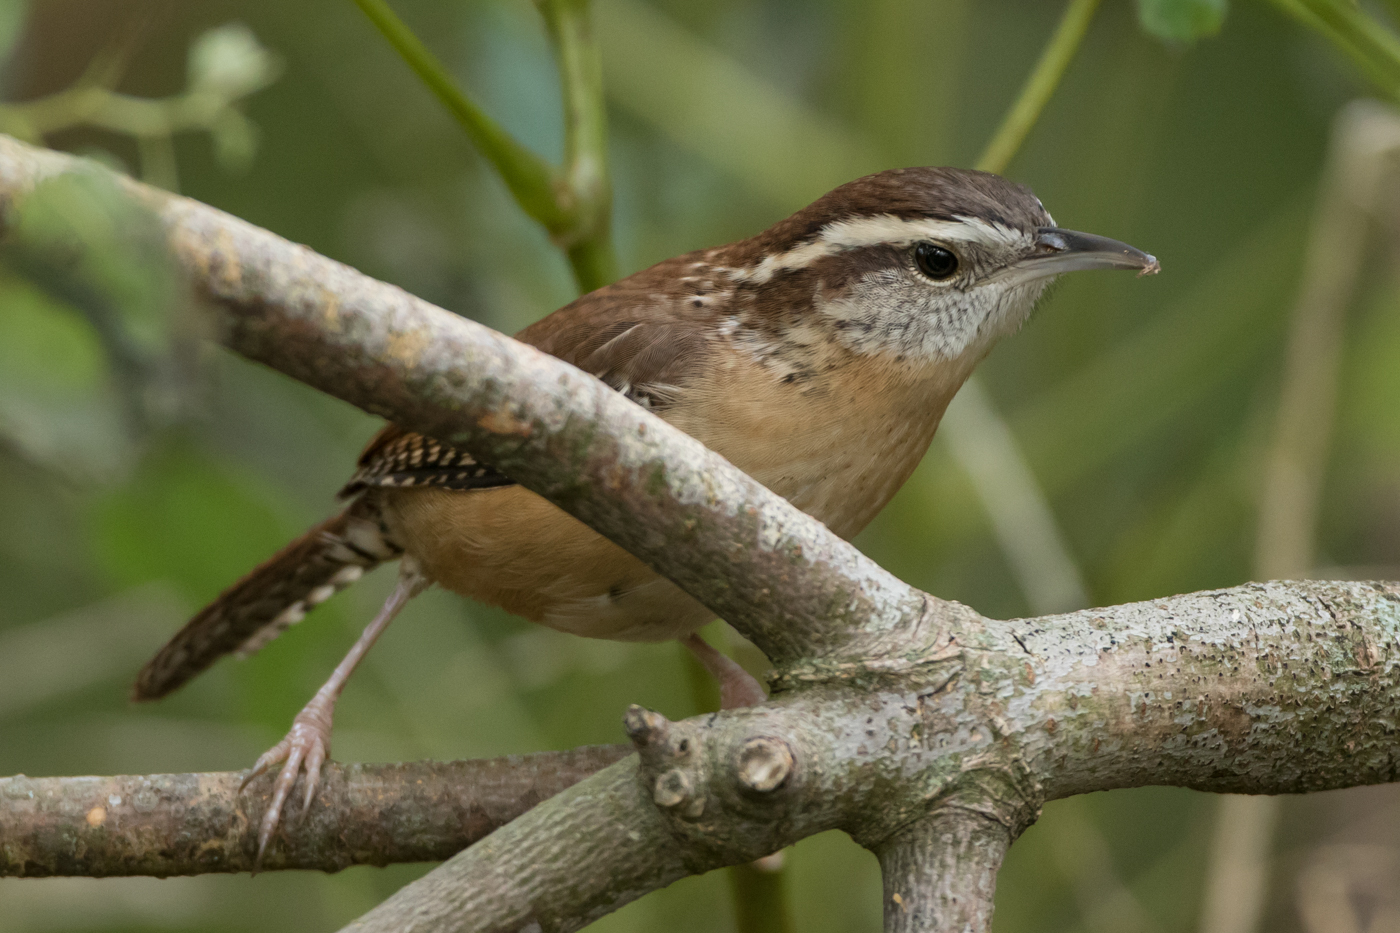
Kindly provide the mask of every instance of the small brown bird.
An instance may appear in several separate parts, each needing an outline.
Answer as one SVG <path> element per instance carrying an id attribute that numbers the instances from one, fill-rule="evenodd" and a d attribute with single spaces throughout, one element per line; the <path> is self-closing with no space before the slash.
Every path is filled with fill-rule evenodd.
<path id="1" fill-rule="evenodd" d="M 905 482 L 925 452 L 950 399 L 998 338 L 1019 328 L 1054 275 L 1091 268 L 1160 269 L 1155 258 L 1116 240 L 1060 229 L 1029 189 L 991 174 L 948 168 L 914 168 L 882 172 L 848 183 L 753 238 L 672 258 L 574 301 L 516 335 L 518 339 L 583 369 L 701 441 L 846 539 L 860 531 Z M 725 707 L 761 703 L 765 694 L 754 680 L 693 633 L 714 614 L 630 554 L 469 454 L 390 424 L 371 441 L 341 496 L 350 505 L 251 572 L 193 618 L 139 674 L 136 699 L 161 698 L 229 652 L 249 655 L 305 616 L 306 612 L 381 562 L 400 559 L 399 581 L 392 595 L 334 674 L 299 714 L 286 738 L 257 761 L 246 781 L 283 762 L 259 836 L 260 859 L 303 765 L 309 806 L 329 747 L 333 706 L 353 668 L 403 605 L 432 582 L 559 630 L 589 637 L 653 641 L 680 638 L 718 678 Z"/>

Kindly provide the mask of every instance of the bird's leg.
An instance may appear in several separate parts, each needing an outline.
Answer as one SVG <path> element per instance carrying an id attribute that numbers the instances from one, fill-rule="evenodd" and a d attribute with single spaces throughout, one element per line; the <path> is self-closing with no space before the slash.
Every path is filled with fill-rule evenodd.
<path id="1" fill-rule="evenodd" d="M 768 699 L 764 690 L 757 680 L 734 661 L 705 642 L 696 632 L 681 641 L 720 684 L 721 709 L 731 709 L 760 705 Z"/>
<path id="2" fill-rule="evenodd" d="M 318 784 L 321 767 L 329 753 L 334 706 L 350 675 L 380 635 L 408 601 L 424 589 L 430 582 L 414 559 L 406 555 L 401 560 L 398 580 L 391 595 L 325 684 L 295 717 L 291 730 L 279 743 L 259 757 L 240 785 L 240 791 L 275 764 L 285 762 L 274 783 L 274 794 L 260 825 L 256 866 L 260 865 L 265 851 L 279 823 L 283 807 L 304 765 L 306 771 L 303 816 L 311 804 Z"/>

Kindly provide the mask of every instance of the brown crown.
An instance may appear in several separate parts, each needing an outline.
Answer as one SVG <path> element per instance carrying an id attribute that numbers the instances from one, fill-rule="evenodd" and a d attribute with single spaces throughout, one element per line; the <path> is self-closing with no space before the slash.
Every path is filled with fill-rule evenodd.
<path id="1" fill-rule="evenodd" d="M 969 216 L 1028 231 L 1053 222 L 1031 189 L 991 173 L 948 167 L 916 167 L 890 170 L 869 175 L 840 186 L 788 218 L 749 239 L 732 245 L 724 259 L 731 264 L 748 264 L 770 253 L 781 252 L 812 238 L 827 224 L 853 218 L 886 214 L 904 218 L 952 219 L 958 216 Z"/>

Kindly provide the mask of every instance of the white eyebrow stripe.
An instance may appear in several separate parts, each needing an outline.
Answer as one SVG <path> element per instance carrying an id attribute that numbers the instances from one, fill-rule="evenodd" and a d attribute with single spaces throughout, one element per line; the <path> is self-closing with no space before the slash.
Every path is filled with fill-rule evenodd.
<path id="1" fill-rule="evenodd" d="M 1029 240 L 1026 233 L 1002 224 L 968 216 L 958 216 L 952 220 L 925 218 L 904 219 L 888 213 L 826 224 L 814 239 L 785 252 L 769 256 L 749 273 L 730 270 L 732 276 L 741 280 L 762 283 L 768 281 L 778 272 L 801 269 L 821 259 L 847 250 L 884 244 L 904 245 L 926 240 L 954 243 L 996 243 L 1008 247 L 1023 245 Z"/>

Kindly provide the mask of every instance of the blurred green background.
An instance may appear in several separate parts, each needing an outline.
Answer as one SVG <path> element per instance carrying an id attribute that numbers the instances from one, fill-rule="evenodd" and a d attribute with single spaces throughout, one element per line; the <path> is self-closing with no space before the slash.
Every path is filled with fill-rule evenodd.
<path id="1" fill-rule="evenodd" d="M 226 661 L 165 702 L 137 708 L 126 701 L 135 671 L 189 613 L 334 506 L 332 498 L 376 420 L 198 340 L 151 231 L 96 189 L 47 190 L 47 211 L 97 232 L 99 259 L 77 270 L 7 253 L 0 288 L 0 774 L 69 775 L 242 769 L 282 735 L 388 591 L 384 572 L 332 601 L 250 661 Z M 1007 174 L 1032 186 L 1061 225 L 1124 239 L 1161 257 L 1161 276 L 1075 275 L 1056 288 L 1029 326 L 984 363 L 982 385 L 1018 440 L 1093 605 L 1144 599 L 1251 580 L 1262 479 L 1312 211 L 1334 114 L 1369 88 L 1333 49 L 1264 3 L 1236 2 L 1220 34 L 1186 46 L 1146 36 L 1130 2 L 1105 0 L 1069 73 Z M 47 144 L 93 156 L 223 209 L 508 333 L 572 298 L 569 267 L 351 0 L 141 3 L 124 0 L 43 0 L 0 4 L 4 100 L 29 101 L 67 88 L 118 52 L 122 93 L 165 99 L 231 75 L 243 102 L 168 142 L 92 127 L 51 132 Z M 624 273 L 687 250 L 748 236 L 857 174 L 910 164 L 972 165 L 1018 91 L 1063 8 L 1046 0 L 596 0 L 610 110 L 618 246 Z M 418 599 L 360 667 L 338 708 L 334 755 L 342 761 L 480 757 L 621 740 L 620 715 L 634 701 L 680 718 L 698 711 L 689 673 L 677 648 L 574 640 L 437 591 Z M 1013 850 L 999 884 L 996 931 L 1196 931 L 1212 860 L 1216 797 L 1149 787 L 1054 802 Z M 1375 236 L 1347 317 L 1314 559 L 1318 576 L 1400 577 L 1400 325 L 1392 237 Z M 0 931 L 318 930 L 339 927 L 427 868 L 184 879 L 0 880 Z M 1285 800 L 1270 860 L 1263 930 L 1400 930 L 1400 793 L 1379 787 Z M 1002 618 L 1033 611 L 967 474 L 939 439 L 912 480 L 857 544 L 908 582 Z M 562 144 L 557 77 L 536 10 L 525 0 L 396 0 L 396 9 L 487 109 L 530 146 L 556 160 Z M 785 870 L 797 930 L 880 930 L 876 860 L 841 834 L 826 834 L 795 847 Z M 729 931 L 736 924 L 723 872 L 654 894 L 595 925 L 603 930 Z M 1311 907 L 1336 887 L 1355 916 Z M 198 38 L 228 22 L 246 25 L 210 47 Z"/>

